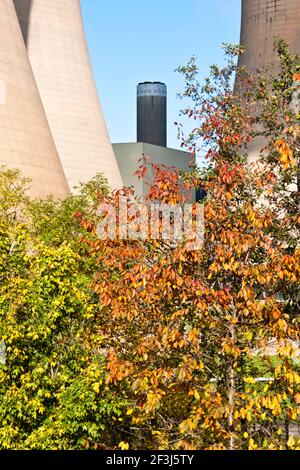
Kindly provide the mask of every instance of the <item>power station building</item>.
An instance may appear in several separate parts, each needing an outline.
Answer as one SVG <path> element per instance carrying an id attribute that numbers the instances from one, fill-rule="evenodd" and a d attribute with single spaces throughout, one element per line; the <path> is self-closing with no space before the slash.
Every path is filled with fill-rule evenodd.
<path id="1" fill-rule="evenodd" d="M 139 166 L 139 160 L 144 153 L 154 162 L 176 167 L 187 172 L 193 162 L 192 156 L 182 151 L 167 148 L 167 90 L 165 84 L 158 82 L 144 82 L 139 84 L 137 90 L 137 143 L 111 145 L 98 96 L 87 47 L 80 4 L 80 0 L 0 0 L 0 164 L 22 169 L 23 174 L 33 180 L 31 194 L 43 197 L 50 193 L 61 198 L 81 182 L 86 182 L 98 172 L 105 174 L 112 189 L 134 185 L 140 194 L 145 194 L 147 187 L 136 180 L 133 174 Z M 241 43 L 245 45 L 247 51 L 239 58 L 239 65 L 244 65 L 251 70 L 275 61 L 274 41 L 276 36 L 287 40 L 293 53 L 300 54 L 300 0 L 242 0 Z M 258 150 L 254 146 L 251 150 L 254 157 Z"/>
<path id="2" fill-rule="evenodd" d="M 159 164 L 168 167 L 175 167 L 180 171 L 187 172 L 191 170 L 191 166 L 195 161 L 194 156 L 187 152 L 169 148 L 167 148 L 167 88 L 165 84 L 160 82 L 144 82 L 137 85 L 137 142 L 133 143 L 120 143 L 112 144 L 123 179 L 124 186 L 129 187 L 134 187 L 136 194 L 143 197 L 148 194 L 151 170 L 150 164 Z M 144 179 L 138 179 L 135 173 L 140 165 L 142 156 L 149 157 L 149 163 L 147 163 L 149 171 L 148 177 Z"/>

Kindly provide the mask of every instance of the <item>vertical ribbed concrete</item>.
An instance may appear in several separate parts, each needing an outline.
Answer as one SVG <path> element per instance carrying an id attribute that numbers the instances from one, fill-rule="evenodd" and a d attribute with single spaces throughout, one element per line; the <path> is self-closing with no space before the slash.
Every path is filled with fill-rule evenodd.
<path id="1" fill-rule="evenodd" d="M 242 0 L 242 10 L 241 33 L 240 43 L 246 47 L 246 52 L 242 54 L 239 61 L 239 65 L 245 65 L 249 70 L 254 71 L 257 67 L 266 65 L 275 61 L 276 55 L 274 47 L 274 39 L 277 38 L 285 39 L 288 43 L 293 54 L 300 54 L 300 0 Z"/>
<path id="2" fill-rule="evenodd" d="M 68 187 L 55 147 L 30 65 L 26 49 L 14 7 L 13 0 L 0 0 L 0 85 L 2 89 L 0 107 L 0 165 L 6 165 L 12 168 L 20 168 L 24 175 L 32 179 L 32 195 L 41 197 L 51 194 L 58 197 L 63 197 L 68 191 Z"/>
<path id="3" fill-rule="evenodd" d="M 122 182 L 118 166 L 111 145 L 98 97 L 88 52 L 79 0 L 14 0 L 15 5 L 27 47 L 29 57 L 59 156 L 71 190 L 80 182 L 85 182 L 91 178 L 98 172 L 102 172 L 108 179 L 111 188 L 118 188 L 122 186 Z"/>
<path id="4" fill-rule="evenodd" d="M 246 52 L 239 57 L 239 66 L 245 66 L 250 72 L 255 72 L 257 68 L 264 67 L 270 64 L 276 64 L 278 57 L 274 45 L 275 38 L 283 39 L 287 41 L 293 54 L 300 55 L 300 0 L 242 0 L 241 38 L 240 43 L 245 46 Z M 262 149 L 267 144 L 264 138 L 256 138 L 248 147 L 248 154 L 250 162 L 257 159 Z"/>

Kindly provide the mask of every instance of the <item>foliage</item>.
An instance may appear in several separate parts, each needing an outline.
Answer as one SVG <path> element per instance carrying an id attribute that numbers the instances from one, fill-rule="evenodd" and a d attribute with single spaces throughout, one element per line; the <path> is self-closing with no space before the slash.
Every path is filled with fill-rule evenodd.
<path id="1" fill-rule="evenodd" d="M 6 346 L 6 365 L 0 365 L 0 449 L 75 449 L 113 445 L 115 437 L 107 433 L 112 421 L 120 419 L 126 401 L 123 395 L 105 385 L 106 374 L 103 353 L 98 348 L 99 339 L 97 332 L 99 326 L 95 320 L 98 307 L 96 297 L 89 287 L 90 260 L 85 259 L 78 234 L 80 228 L 73 213 L 83 207 L 87 210 L 94 200 L 86 194 L 92 184 L 84 187 L 82 193 L 77 196 L 70 196 L 64 201 L 29 201 L 24 193 L 29 182 L 23 179 L 18 172 L 3 168 L 0 174 L 0 198 L 1 202 L 0 223 L 0 338 Z"/>
<path id="2" fill-rule="evenodd" d="M 298 70 L 297 59 L 291 56 L 285 43 L 278 42 L 280 65 L 277 73 L 254 76 L 235 66 L 235 58 L 242 48 L 229 45 L 225 48 L 227 63 L 223 70 L 213 65 L 210 76 L 201 87 L 195 60 L 179 70 L 187 81 L 182 97 L 192 102 L 183 112 L 192 119 L 196 128 L 183 141 L 183 146 L 196 154 L 205 155 L 206 164 L 188 174 L 179 174 L 176 170 L 152 165 L 149 201 L 160 201 L 171 205 L 182 204 L 188 191 L 202 187 L 207 196 L 204 202 L 205 234 L 202 249 L 191 250 L 187 242 L 174 243 L 165 239 L 101 239 L 97 236 L 98 206 L 117 209 L 119 195 L 128 197 L 131 223 L 140 224 L 131 189 L 109 193 L 105 180 L 99 175 L 62 201 L 29 199 L 26 192 L 29 182 L 16 171 L 1 168 L 0 175 L 0 339 L 6 345 L 6 364 L 0 363 L 0 448 L 5 449 L 262 449 L 294 449 L 300 446 L 294 431 L 299 424 L 299 345 L 300 257 L 299 237 L 300 213 L 299 111 L 292 106 L 296 90 L 292 78 Z M 145 177 L 149 168 L 145 161 L 138 170 L 139 177 Z M 254 150 L 257 158 L 252 164 L 248 158 Z"/>
<path id="3" fill-rule="evenodd" d="M 78 239 L 82 231 L 74 214 L 83 211 L 91 217 L 92 217 L 97 208 L 99 195 L 108 195 L 109 189 L 106 181 L 102 174 L 98 174 L 85 184 L 81 184 L 76 189 L 76 194 L 68 194 L 64 200 L 58 200 L 51 196 L 45 199 L 32 199 L 28 205 L 28 209 L 32 222 L 32 227 L 34 234 L 41 240 L 52 246 L 58 246 L 65 241 L 72 244 L 75 249 L 79 247 L 78 243 Z"/>

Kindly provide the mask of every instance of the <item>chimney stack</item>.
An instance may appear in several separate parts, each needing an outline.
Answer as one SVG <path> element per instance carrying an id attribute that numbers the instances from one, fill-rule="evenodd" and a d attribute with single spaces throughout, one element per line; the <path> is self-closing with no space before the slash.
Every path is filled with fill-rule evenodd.
<path id="1" fill-rule="evenodd" d="M 165 84 L 160 82 L 144 82 L 138 84 L 137 91 L 137 141 L 159 146 L 166 147 L 167 143 L 167 88 Z"/>

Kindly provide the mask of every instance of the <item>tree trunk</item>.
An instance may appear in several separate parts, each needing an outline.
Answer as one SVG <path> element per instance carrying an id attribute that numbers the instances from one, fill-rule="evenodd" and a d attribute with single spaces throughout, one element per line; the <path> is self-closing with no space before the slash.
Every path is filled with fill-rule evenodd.
<path id="1" fill-rule="evenodd" d="M 233 422 L 234 409 L 235 393 L 235 370 L 233 366 L 233 361 L 229 368 L 228 378 L 227 395 L 229 412 L 228 421 L 228 428 L 230 437 L 229 438 L 229 449 L 234 451 L 235 446 L 235 442 Z M 235 328 L 232 324 L 230 327 L 230 334 L 232 342 L 235 338 Z"/>

